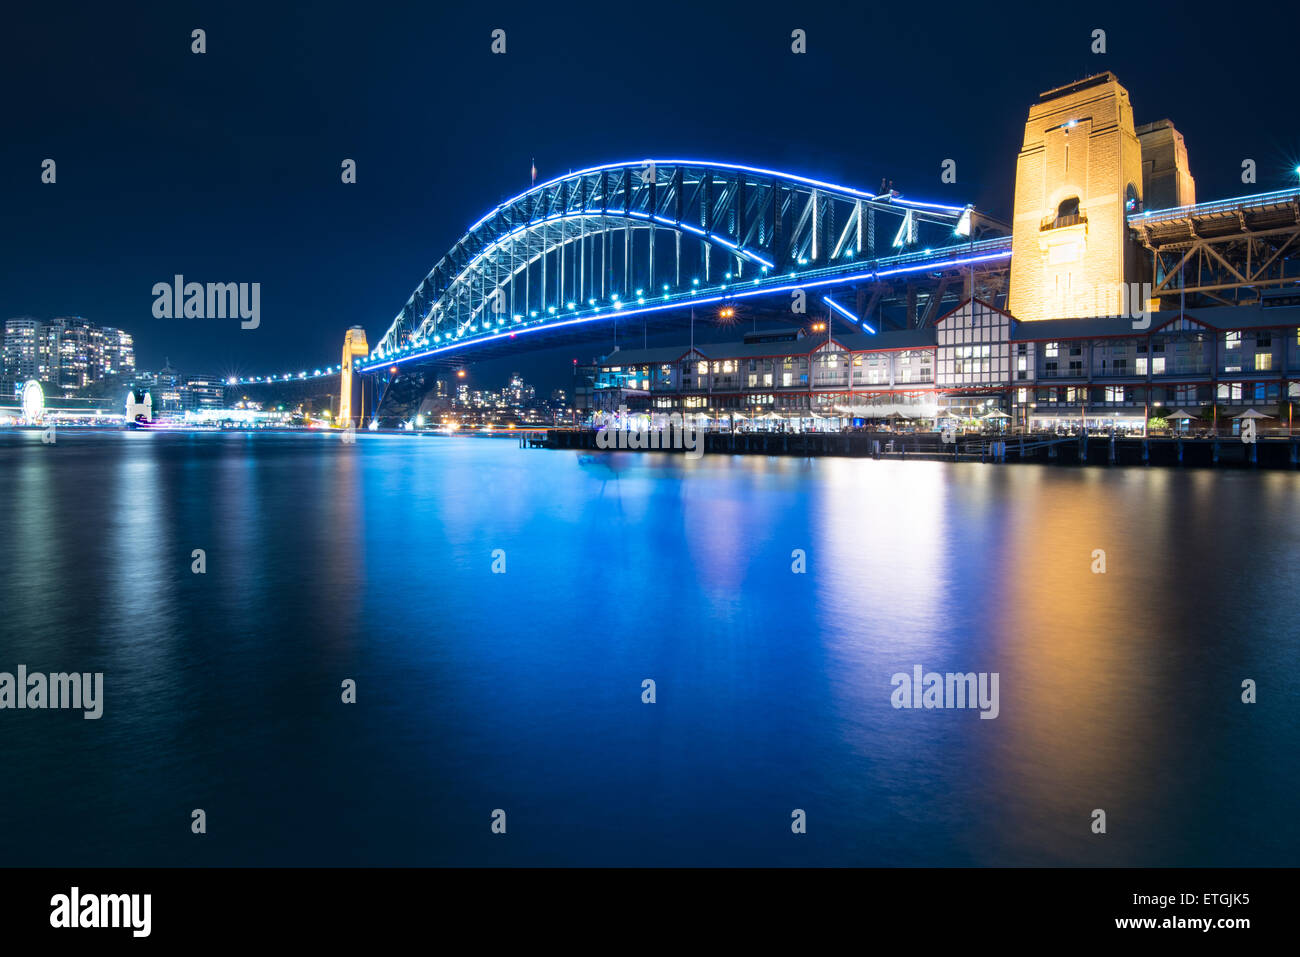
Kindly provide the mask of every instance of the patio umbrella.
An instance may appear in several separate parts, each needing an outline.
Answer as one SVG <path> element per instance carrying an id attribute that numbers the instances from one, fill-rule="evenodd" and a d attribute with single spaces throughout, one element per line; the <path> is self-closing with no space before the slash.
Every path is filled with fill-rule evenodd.
<path id="1" fill-rule="evenodd" d="M 1199 419 L 1201 415 L 1181 409 L 1179 409 L 1165 416 L 1166 419 Z"/>
<path id="2" fill-rule="evenodd" d="M 1235 419 L 1262 419 L 1271 418 L 1271 416 L 1259 412 L 1252 408 L 1248 408 L 1245 412 L 1232 417 Z"/>
<path id="3" fill-rule="evenodd" d="M 1000 410 L 994 410 L 981 417 L 984 419 L 1011 419 L 1010 415 Z"/>

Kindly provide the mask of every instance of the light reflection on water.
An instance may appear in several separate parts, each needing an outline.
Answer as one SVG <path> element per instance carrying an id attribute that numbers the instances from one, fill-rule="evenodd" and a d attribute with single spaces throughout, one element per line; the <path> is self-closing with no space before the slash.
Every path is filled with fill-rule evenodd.
<path id="1" fill-rule="evenodd" d="M 9 556 L 0 584 L 0 669 L 105 671 L 108 703 L 98 723 L 58 712 L 0 712 L 0 825 L 16 837 L 0 855 L 15 864 L 381 863 L 386 864 L 1300 864 L 1300 836 L 1289 809 L 1298 783 L 1300 641 L 1293 622 L 1300 550 L 1300 478 L 1296 474 L 761 458 L 523 451 L 510 442 L 361 435 L 351 447 L 325 435 L 63 435 L 54 448 L 13 433 L 0 435 L 0 497 Z M 924 669 L 1000 673 L 1000 714 L 892 709 L 890 675 Z M 207 809 L 214 831 L 200 842 L 187 830 L 192 807 Z M 511 815 L 508 842 L 491 837 L 487 814 L 501 806 Z M 1243 677 L 1260 682 L 1260 704 L 1239 703 Z M 808 810 L 809 834 L 790 835 L 791 809 Z M 358 705 L 338 702 L 343 677 L 358 681 Z M 1108 835 L 1089 833 L 1092 809 L 1107 810 Z M 191 574 L 192 549 L 206 550 L 207 575 Z M 657 681 L 658 703 L 641 704 L 641 681 Z M 493 549 L 506 551 L 507 574 L 491 574 Z M 805 550 L 808 574 L 791 573 L 794 549 Z M 1106 551 L 1106 574 L 1091 572 L 1094 548 Z"/>

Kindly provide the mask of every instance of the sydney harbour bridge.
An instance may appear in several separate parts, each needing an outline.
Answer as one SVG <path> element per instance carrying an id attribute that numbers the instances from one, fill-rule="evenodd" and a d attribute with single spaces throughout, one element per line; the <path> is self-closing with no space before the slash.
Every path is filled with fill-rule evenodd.
<path id="1" fill-rule="evenodd" d="M 911 200 L 891 190 L 872 193 L 780 172 L 727 164 L 677 160 L 647 160 L 592 168 L 551 180 L 501 204 L 472 226 L 420 283 L 360 368 L 363 372 L 410 362 L 457 362 L 471 346 L 479 357 L 492 345 L 509 348 L 523 337 L 545 331 L 548 345 L 559 341 L 558 333 L 585 333 L 589 327 L 635 317 L 662 325 L 698 306 L 751 300 L 774 304 L 789 314 L 795 288 L 805 291 L 805 307 L 822 312 L 831 289 L 849 290 L 836 315 L 854 325 L 868 324 L 887 307 L 904 306 L 899 323 L 922 323 L 974 270 L 996 285 L 1009 257 L 1008 229 L 978 216 L 972 208 Z"/>

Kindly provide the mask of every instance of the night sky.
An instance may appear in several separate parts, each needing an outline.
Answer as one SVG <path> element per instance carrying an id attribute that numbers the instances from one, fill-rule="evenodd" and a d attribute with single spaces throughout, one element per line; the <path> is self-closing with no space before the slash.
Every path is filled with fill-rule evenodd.
<path id="1" fill-rule="evenodd" d="M 0 142 L 0 317 L 80 315 L 133 332 L 141 368 L 157 368 L 166 356 L 181 370 L 248 376 L 337 363 L 344 329 L 362 323 L 374 344 L 430 266 L 490 207 L 528 187 L 533 156 L 540 180 L 607 161 L 677 156 L 752 164 L 872 189 L 886 176 L 907 196 L 976 205 L 1009 219 L 1015 159 L 1027 109 L 1039 91 L 1109 68 L 1129 88 L 1138 124 L 1168 116 L 1185 136 L 1200 200 L 1292 186 L 1300 149 L 1295 83 L 1296 14 L 1283 5 L 1161 4 L 1025 4 L 1018 15 L 1002 5 L 751 3 L 688 4 L 398 4 L 318 2 L 290 12 L 267 3 L 8 4 L 0 16 L 3 133 Z M 151 287 L 177 273 L 192 281 L 262 282 L 261 328 L 242 332 L 236 320 L 154 319 Z M 475 373 L 496 380 L 514 367 L 544 384 L 562 384 L 570 351 L 511 360 Z M 1249 156 L 1258 163 L 1258 184 L 1242 185 L 1241 162 Z M 792 29 L 807 30 L 808 54 L 790 53 Z M 191 29 L 207 30 L 207 54 L 191 54 Z M 339 182 L 344 157 L 358 163 L 357 185 Z M 1107 55 L 1089 52 L 1094 28 L 1107 30 Z M 490 33 L 507 30 L 507 54 L 490 54 Z M 957 184 L 939 182 L 944 158 L 957 160 Z M 41 161 L 57 161 L 57 184 L 41 184 Z"/>

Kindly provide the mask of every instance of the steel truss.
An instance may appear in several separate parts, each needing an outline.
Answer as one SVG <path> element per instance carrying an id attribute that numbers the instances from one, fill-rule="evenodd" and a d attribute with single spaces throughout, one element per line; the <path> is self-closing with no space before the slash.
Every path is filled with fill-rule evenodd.
<path id="1" fill-rule="evenodd" d="M 875 260 L 925 247 L 962 249 L 957 229 L 967 208 L 914 202 L 892 192 L 876 195 L 783 173 L 730 165 L 679 161 L 646 161 L 585 170 L 540 185 L 501 205 L 471 227 L 420 283 L 372 352 L 373 361 L 541 326 L 574 323 L 586 315 L 651 303 L 682 302 L 722 289 L 790 283 L 792 275 L 861 271 Z"/>
<path id="2" fill-rule="evenodd" d="M 1129 216 L 1128 224 L 1152 256 L 1153 296 L 1185 296 L 1194 304 L 1214 303 L 1236 305 L 1258 302 L 1266 289 L 1300 285 L 1300 189 Z"/>

